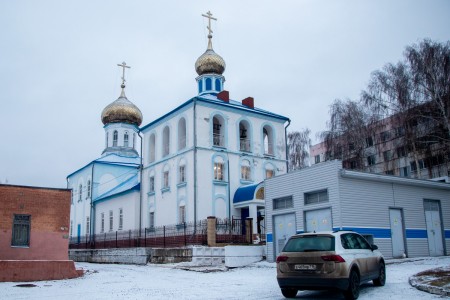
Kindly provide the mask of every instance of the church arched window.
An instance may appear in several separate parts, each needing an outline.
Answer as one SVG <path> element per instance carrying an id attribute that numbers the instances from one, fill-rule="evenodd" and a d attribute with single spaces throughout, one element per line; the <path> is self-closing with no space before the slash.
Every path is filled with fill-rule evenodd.
<path id="1" fill-rule="evenodd" d="M 87 183 L 87 198 L 90 198 L 91 196 L 91 180 L 88 180 Z"/>
<path id="2" fill-rule="evenodd" d="M 82 184 L 80 184 L 79 187 L 79 200 L 77 201 L 82 201 Z"/>
<path id="3" fill-rule="evenodd" d="M 113 147 L 117 147 L 118 139 L 118 133 L 116 129 L 113 133 Z"/>
<path id="4" fill-rule="evenodd" d="M 211 90 L 212 88 L 212 82 L 211 78 L 206 78 L 205 83 L 206 87 L 205 90 Z"/>
<path id="5" fill-rule="evenodd" d="M 185 148 L 186 146 L 186 120 L 183 118 L 181 118 L 178 123 L 178 150 L 181 150 Z"/>
<path id="6" fill-rule="evenodd" d="M 199 80 L 198 83 L 198 88 L 200 94 L 203 90 L 202 87 L 202 80 Z"/>
<path id="7" fill-rule="evenodd" d="M 266 124 L 263 128 L 263 134 L 264 150 L 264 154 L 266 155 L 270 155 L 270 156 L 274 155 L 274 146 L 273 135 L 273 131 L 271 127 L 267 125 Z"/>
<path id="8" fill-rule="evenodd" d="M 221 84 L 220 79 L 216 79 L 215 82 L 215 90 L 217 91 L 221 91 Z"/>
<path id="9" fill-rule="evenodd" d="M 155 161 L 155 157 L 156 141 L 155 135 L 153 132 L 150 136 L 149 146 L 149 162 L 153 162 Z"/>
<path id="10" fill-rule="evenodd" d="M 225 123 L 224 118 L 220 115 L 218 114 L 213 117 L 213 122 L 212 126 L 213 132 L 212 131 L 213 137 L 213 146 L 221 147 L 225 147 Z"/>
<path id="11" fill-rule="evenodd" d="M 245 120 L 243 120 L 239 122 L 239 150 L 245 152 L 251 152 L 251 132 L 249 122 Z"/>
<path id="12" fill-rule="evenodd" d="M 129 143 L 129 135 L 127 131 L 126 131 L 124 135 L 124 147 L 128 147 Z"/>
<path id="13" fill-rule="evenodd" d="M 163 131 L 163 157 L 169 155 L 170 151 L 170 130 L 168 126 L 166 126 Z"/>

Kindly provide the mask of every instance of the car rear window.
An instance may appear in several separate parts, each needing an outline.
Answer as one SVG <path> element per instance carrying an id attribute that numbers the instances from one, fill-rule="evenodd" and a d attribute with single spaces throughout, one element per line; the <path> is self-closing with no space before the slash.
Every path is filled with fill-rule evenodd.
<path id="1" fill-rule="evenodd" d="M 335 251 L 335 240 L 333 236 L 303 236 L 301 237 L 291 238 L 286 244 L 282 252 L 303 252 L 324 251 Z"/>

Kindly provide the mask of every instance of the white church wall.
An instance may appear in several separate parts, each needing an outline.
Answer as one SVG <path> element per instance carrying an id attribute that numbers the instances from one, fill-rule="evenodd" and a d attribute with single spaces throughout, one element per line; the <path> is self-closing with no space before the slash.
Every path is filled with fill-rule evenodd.
<path id="1" fill-rule="evenodd" d="M 96 234 L 120 231 L 134 230 L 139 229 L 139 207 L 139 191 L 132 191 L 119 196 L 114 197 L 101 201 L 96 202 L 95 207 L 95 232 Z M 122 210 L 122 228 L 120 228 L 120 210 Z M 102 213 L 104 217 L 104 229 L 102 232 Z M 110 227 L 110 212 L 112 212 L 112 227 Z"/>
<path id="2" fill-rule="evenodd" d="M 158 121 L 143 131 L 144 141 L 143 147 L 144 169 L 142 186 L 144 198 L 144 210 L 142 214 L 145 226 L 149 226 L 150 213 L 154 212 L 154 226 L 175 224 L 180 221 L 179 210 L 180 204 L 185 206 L 186 221 L 201 220 L 214 215 L 221 218 L 234 216 L 239 217 L 240 211 L 233 208 L 232 202 L 234 193 L 238 187 L 247 184 L 261 182 L 265 177 L 267 164 L 277 174 L 285 173 L 285 150 L 284 139 L 285 135 L 284 121 L 269 117 L 219 105 L 198 101 L 196 107 L 196 136 L 194 137 L 193 107 L 192 103 Z M 213 147 L 212 123 L 214 116 L 218 116 L 223 123 L 224 148 Z M 240 152 L 240 141 L 239 124 L 243 120 L 248 126 L 251 142 L 251 153 Z M 263 126 L 270 126 L 273 138 L 274 150 L 271 156 L 264 156 Z M 221 157 L 225 167 L 224 181 L 214 181 L 214 157 Z M 182 117 L 186 122 L 186 147 L 180 151 L 178 147 L 179 121 Z M 241 180 L 241 165 L 244 159 L 251 168 L 251 180 L 245 181 Z M 167 155 L 163 156 L 164 128 L 170 129 L 170 150 Z M 179 186 L 179 174 L 180 159 L 185 166 L 186 183 Z M 197 181 L 194 177 L 194 153 L 192 149 L 195 138 L 197 145 Z M 164 170 L 169 170 L 169 189 L 162 188 L 164 177 Z M 152 175 L 154 179 L 155 192 L 150 192 L 149 186 Z M 197 201 L 194 206 L 194 183 L 196 183 L 196 195 Z M 154 135 L 155 147 L 151 149 L 151 135 Z M 150 160 L 150 151 L 155 151 L 154 161 Z"/>
<path id="3" fill-rule="evenodd" d="M 90 181 L 92 185 L 91 177 L 92 173 L 92 166 L 90 165 L 71 175 L 68 179 L 68 188 L 72 190 L 72 203 L 70 212 L 71 228 L 71 236 L 78 236 L 78 231 L 81 236 L 86 235 L 87 232 L 89 232 L 87 226 L 87 217 L 90 217 L 90 206 L 91 198 L 88 192 L 88 187 L 87 182 Z M 82 190 L 80 192 L 80 185 L 82 186 Z"/>

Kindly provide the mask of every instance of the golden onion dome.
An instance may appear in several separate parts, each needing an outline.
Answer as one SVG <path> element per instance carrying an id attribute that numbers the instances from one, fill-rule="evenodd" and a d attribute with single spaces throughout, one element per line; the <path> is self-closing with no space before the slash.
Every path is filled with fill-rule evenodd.
<path id="1" fill-rule="evenodd" d="M 223 58 L 212 50 L 211 36 L 207 36 L 209 37 L 208 47 L 204 54 L 201 55 L 197 60 L 195 64 L 195 68 L 198 75 L 201 75 L 211 73 L 222 75 L 225 70 L 225 62 Z"/>
<path id="2" fill-rule="evenodd" d="M 104 108 L 101 115 L 101 119 L 104 125 L 111 123 L 125 123 L 132 124 L 138 126 L 142 123 L 142 114 L 138 107 L 128 100 L 125 95 L 124 90 L 125 85 L 122 85 L 122 92 L 119 98 Z"/>

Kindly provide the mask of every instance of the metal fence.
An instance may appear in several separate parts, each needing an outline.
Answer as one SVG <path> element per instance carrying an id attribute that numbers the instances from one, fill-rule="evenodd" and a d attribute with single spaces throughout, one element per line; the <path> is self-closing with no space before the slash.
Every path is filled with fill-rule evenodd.
<path id="1" fill-rule="evenodd" d="M 206 234 L 207 224 L 206 220 L 195 223 L 185 223 L 174 225 L 153 227 L 140 230 L 117 231 L 77 237 L 70 237 L 69 249 L 91 249 L 114 248 L 150 247 L 180 247 L 190 245 L 207 245 L 207 236 Z"/>
<path id="2" fill-rule="evenodd" d="M 216 243 L 226 243 L 243 244 L 247 243 L 246 234 L 246 230 L 245 221 L 240 219 L 216 219 Z"/>

